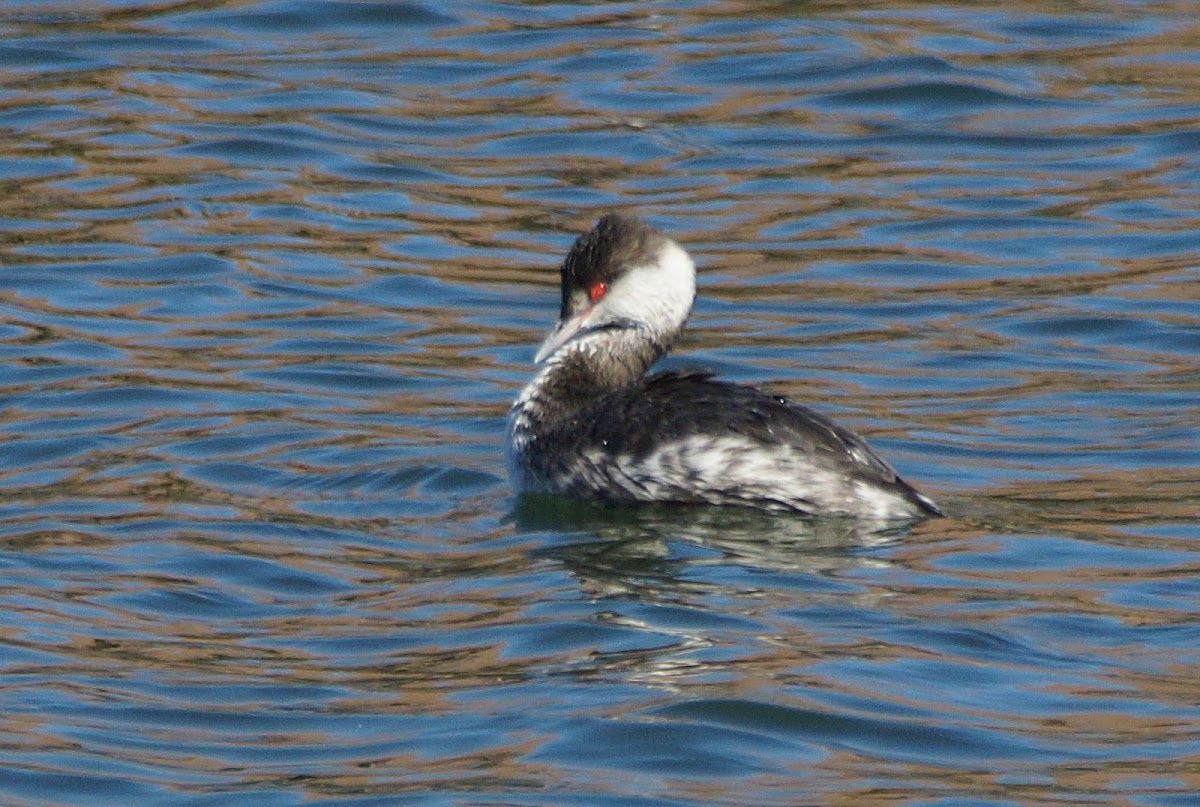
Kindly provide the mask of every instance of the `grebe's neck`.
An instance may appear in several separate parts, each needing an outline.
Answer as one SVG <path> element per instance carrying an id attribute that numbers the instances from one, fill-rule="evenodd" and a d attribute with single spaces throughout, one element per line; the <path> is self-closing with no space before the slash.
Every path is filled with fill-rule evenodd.
<path id="1" fill-rule="evenodd" d="M 576 338 L 546 359 L 533 379 L 524 389 L 512 407 L 510 428 L 514 438 L 551 429 L 575 417 L 584 406 L 605 394 L 633 384 L 644 376 L 647 371 L 670 347 L 670 341 L 637 326 L 609 327 Z"/>

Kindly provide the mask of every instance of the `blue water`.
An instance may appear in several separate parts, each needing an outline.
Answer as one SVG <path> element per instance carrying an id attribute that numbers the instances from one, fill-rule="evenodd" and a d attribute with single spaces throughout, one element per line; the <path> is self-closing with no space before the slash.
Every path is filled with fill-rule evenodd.
<path id="1" fill-rule="evenodd" d="M 0 802 L 7 804 L 418 804 L 422 805 L 1199 804 L 1200 678 L 1200 37 L 1190 3 L 982 4 L 202 2 L 16 2 L 0 11 Z M 696 315 L 668 367 L 700 366 L 801 399 L 854 427 L 952 515 L 896 534 L 708 508 L 623 510 L 514 500 L 502 470 L 505 415 L 557 310 L 556 266 L 573 237 L 606 210 L 639 211 L 687 247 L 702 268 Z"/>

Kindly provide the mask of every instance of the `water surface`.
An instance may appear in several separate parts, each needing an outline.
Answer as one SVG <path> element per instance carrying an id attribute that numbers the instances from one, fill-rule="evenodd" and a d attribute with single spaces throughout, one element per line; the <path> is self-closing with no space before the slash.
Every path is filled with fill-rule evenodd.
<path id="1" fill-rule="evenodd" d="M 756 804 L 1194 804 L 1200 788 L 1200 302 L 1199 29 L 1191 3 L 1015 3 L 997 11 L 969 3 L 663 3 L 115 2 L 9 2 L 0 16 L 0 691 L 2 801 L 25 804 Z M 952 515 L 896 534 L 710 509 L 612 509 L 514 500 L 503 473 L 504 416 L 557 309 L 556 265 L 575 235 L 606 210 L 639 211 L 686 246 L 702 268 L 696 314 L 669 367 L 700 366 L 801 399 L 856 428 Z"/>

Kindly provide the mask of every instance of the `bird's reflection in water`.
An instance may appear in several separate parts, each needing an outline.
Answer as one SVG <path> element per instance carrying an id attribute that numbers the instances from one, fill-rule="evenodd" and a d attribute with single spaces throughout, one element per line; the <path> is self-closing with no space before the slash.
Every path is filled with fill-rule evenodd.
<path id="1" fill-rule="evenodd" d="M 886 563 L 882 557 L 869 551 L 901 541 L 908 533 L 909 524 L 886 524 L 849 518 L 807 518 L 740 508 L 681 505 L 619 506 L 550 496 L 528 495 L 518 498 L 512 517 L 522 532 L 542 532 L 556 537 L 536 553 L 560 561 L 596 595 L 634 595 L 651 600 L 673 599 L 713 588 L 706 575 L 696 576 L 696 567 L 720 564 L 757 572 L 771 572 L 826 577 L 855 568 Z"/>

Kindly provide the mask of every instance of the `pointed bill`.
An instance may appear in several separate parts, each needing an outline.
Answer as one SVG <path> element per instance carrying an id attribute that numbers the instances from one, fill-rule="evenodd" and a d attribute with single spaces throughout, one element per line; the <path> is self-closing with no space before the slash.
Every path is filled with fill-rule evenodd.
<path id="1" fill-rule="evenodd" d="M 588 307 L 571 319 L 560 322 L 557 326 L 547 337 L 538 350 L 534 358 L 534 364 L 540 364 L 548 358 L 561 347 L 577 335 L 584 327 L 585 322 L 593 311 L 592 307 Z"/>

